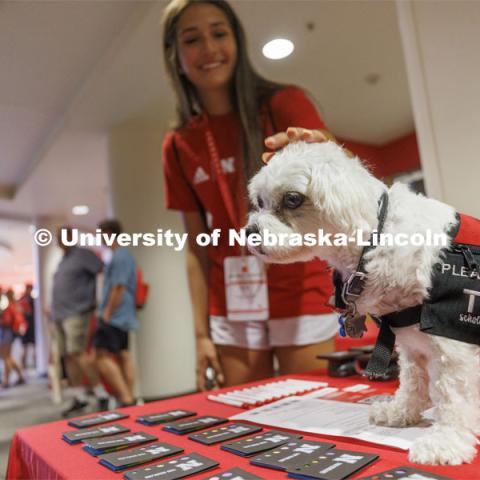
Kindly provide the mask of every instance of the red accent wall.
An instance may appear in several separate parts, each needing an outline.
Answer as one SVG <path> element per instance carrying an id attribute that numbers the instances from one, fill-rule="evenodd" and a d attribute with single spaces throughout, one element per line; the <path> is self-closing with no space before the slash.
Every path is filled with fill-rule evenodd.
<path id="1" fill-rule="evenodd" d="M 353 153 L 363 160 L 365 164 L 367 164 L 373 174 L 378 177 L 382 177 L 381 170 L 380 168 L 382 164 L 380 157 L 380 148 L 376 146 L 342 139 L 338 139 L 339 142 Z"/>
<path id="2" fill-rule="evenodd" d="M 415 133 L 412 133 L 408 135 L 391 142 L 381 147 L 381 152 L 382 172 L 383 176 L 388 176 L 403 172 L 421 169 L 420 155 L 419 154 L 417 141 Z"/>
<path id="3" fill-rule="evenodd" d="M 390 142 L 381 146 L 370 145 L 342 139 L 338 141 L 361 158 L 370 166 L 373 174 L 379 178 L 396 175 L 402 173 L 421 169 L 421 165 L 416 136 L 414 132 Z"/>

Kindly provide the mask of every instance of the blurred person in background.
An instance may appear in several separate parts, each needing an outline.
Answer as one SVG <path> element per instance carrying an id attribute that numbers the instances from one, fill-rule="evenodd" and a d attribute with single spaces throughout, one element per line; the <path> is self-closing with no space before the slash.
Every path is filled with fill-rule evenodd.
<path id="1" fill-rule="evenodd" d="M 135 404 L 134 395 L 135 372 L 132 358 L 129 352 L 129 331 L 138 328 L 135 299 L 136 285 L 136 265 L 133 256 L 127 248 L 121 247 L 115 239 L 110 247 L 113 251 L 110 263 L 105 267 L 102 298 L 98 313 L 99 325 L 94 337 L 94 344 L 96 351 L 96 358 L 99 371 L 114 391 L 117 399 L 123 407 Z M 121 225 L 116 219 L 102 221 L 98 227 L 103 234 L 118 236 L 123 230 Z"/>
<path id="2" fill-rule="evenodd" d="M 0 286 L 0 360 L 2 360 L 1 351 L 2 340 L 3 334 L 3 329 L 2 325 L 3 317 L 3 289 L 1 285 Z M 3 376 L 3 372 L 4 368 L 3 361 L 0 364 L 1 369 L 0 370 L 0 380 Z M 1 386 L 1 381 L 0 384 Z"/>
<path id="3" fill-rule="evenodd" d="M 13 290 L 9 289 L 6 293 L 8 304 L 7 308 L 1 313 L 0 322 L 0 356 L 4 363 L 4 374 L 1 386 L 7 389 L 10 385 L 9 381 L 11 370 L 15 371 L 19 375 L 15 385 L 25 384 L 25 380 L 23 372 L 20 366 L 12 356 L 11 353 L 13 342 L 16 336 L 24 334 L 27 328 L 26 322 L 23 316 L 20 308 L 15 298 Z"/>
<path id="4" fill-rule="evenodd" d="M 72 239 L 72 227 L 62 227 L 57 233 L 57 241 L 64 254 L 58 266 L 53 279 L 52 305 L 51 314 L 56 326 L 56 338 L 60 354 L 64 356 L 67 375 L 73 394 L 73 400 L 70 406 L 62 414 L 68 416 L 78 414 L 88 406 L 87 387 L 93 392 L 97 399 L 99 410 L 108 409 L 108 394 L 101 383 L 95 366 L 87 352 L 89 325 L 96 306 L 96 277 L 103 267 L 103 263 L 94 252 L 88 249 L 75 246 L 68 246 Z M 65 244 L 62 238 L 62 229 L 65 236 Z M 81 384 L 84 380 L 88 382 L 87 386 Z"/>
<path id="5" fill-rule="evenodd" d="M 29 350 L 32 352 L 32 363 L 35 368 L 35 319 L 34 300 L 32 296 L 32 291 L 33 287 L 32 284 L 26 284 L 24 293 L 19 300 L 19 304 L 22 310 L 22 312 L 27 324 L 27 329 L 25 333 L 22 337 L 23 350 L 22 355 L 22 362 L 23 370 L 27 368 Z"/>

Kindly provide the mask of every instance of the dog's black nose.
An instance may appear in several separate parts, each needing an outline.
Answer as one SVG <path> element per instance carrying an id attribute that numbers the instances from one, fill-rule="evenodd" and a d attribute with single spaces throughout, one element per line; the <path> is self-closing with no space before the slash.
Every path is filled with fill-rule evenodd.
<path id="1" fill-rule="evenodd" d="M 258 226 L 255 224 L 251 225 L 247 225 L 249 226 L 246 228 L 246 237 L 248 238 L 250 235 L 255 234 L 259 234 L 260 232 Z"/>

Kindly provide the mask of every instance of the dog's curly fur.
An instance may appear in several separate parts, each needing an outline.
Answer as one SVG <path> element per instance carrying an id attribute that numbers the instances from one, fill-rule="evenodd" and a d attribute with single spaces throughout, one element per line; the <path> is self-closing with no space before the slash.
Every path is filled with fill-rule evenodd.
<path id="1" fill-rule="evenodd" d="M 368 236 L 377 227 L 378 200 L 387 187 L 372 175 L 359 159 L 348 156 L 342 148 L 333 142 L 314 144 L 299 142 L 287 146 L 273 157 L 249 183 L 249 198 L 256 209 L 249 214 L 249 227 L 261 232 L 266 229 L 275 234 L 285 233 L 316 234 L 320 228 L 326 233 L 341 233 L 350 236 L 359 228 Z M 414 425 L 420 421 L 422 412 L 431 405 L 435 407 L 435 424 L 410 447 L 409 458 L 414 463 L 455 465 L 472 461 L 475 455 L 480 416 L 480 349 L 476 346 L 420 332 L 417 324 L 396 330 L 400 369 L 400 385 L 392 402 L 381 402 L 371 405 L 370 418 L 375 424 L 398 427 Z M 441 246 L 407 246 L 403 247 L 379 246 L 366 254 L 367 283 L 356 305 L 360 314 L 382 315 L 423 303 L 430 289 L 432 266 L 440 260 Z M 395 184 L 388 190 L 389 206 L 384 228 L 384 233 L 446 233 L 456 221 L 454 209 L 450 206 L 414 193 L 403 184 Z M 267 262 L 288 263 L 320 257 L 328 262 L 346 278 L 355 270 L 363 247 L 350 243 L 345 246 L 274 246 L 262 245 L 250 249 Z M 283 204 L 285 192 L 299 192 L 305 199 L 301 206 L 292 210 Z"/>

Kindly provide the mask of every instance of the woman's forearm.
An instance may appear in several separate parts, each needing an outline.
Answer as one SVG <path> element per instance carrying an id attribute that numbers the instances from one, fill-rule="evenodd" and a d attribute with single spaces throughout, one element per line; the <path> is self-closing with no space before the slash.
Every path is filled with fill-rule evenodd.
<path id="1" fill-rule="evenodd" d="M 187 274 L 193 313 L 195 334 L 197 339 L 205 338 L 209 338 L 208 305 L 208 273 L 209 267 L 208 256 L 206 248 L 199 246 L 194 240 L 198 234 L 206 232 L 207 230 L 203 217 L 200 212 L 185 212 L 183 215 L 185 230 L 188 234 L 188 247 L 186 253 Z"/>
<path id="2" fill-rule="evenodd" d="M 204 338 L 209 337 L 208 312 L 208 294 L 207 271 L 207 260 L 205 251 L 193 251 L 189 248 L 187 251 L 187 274 L 194 320 L 195 336 L 198 338 Z"/>

